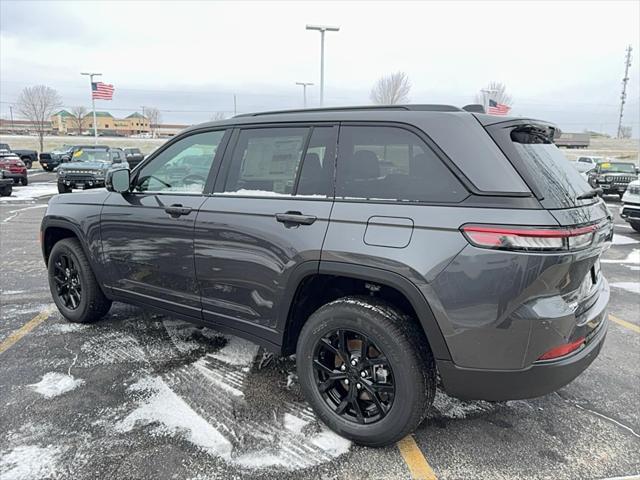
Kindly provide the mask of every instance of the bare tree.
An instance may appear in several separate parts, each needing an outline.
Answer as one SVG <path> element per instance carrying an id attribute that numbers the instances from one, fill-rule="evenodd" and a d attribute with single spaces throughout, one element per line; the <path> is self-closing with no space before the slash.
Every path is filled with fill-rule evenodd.
<path id="1" fill-rule="evenodd" d="M 224 120 L 228 117 L 227 116 L 226 112 L 222 111 L 218 111 L 214 113 L 214 114 L 211 118 L 212 121 L 219 121 Z"/>
<path id="2" fill-rule="evenodd" d="M 77 131 L 78 135 L 81 135 L 83 131 L 84 121 L 85 116 L 86 117 L 87 113 L 87 109 L 83 106 L 76 106 L 71 109 L 72 122 L 74 127 Z"/>
<path id="3" fill-rule="evenodd" d="M 513 97 L 507 93 L 505 84 L 497 81 L 491 81 L 486 87 L 482 88 L 475 98 L 476 103 L 481 104 L 484 106 L 488 105 L 490 99 L 498 103 L 511 107 L 513 104 Z"/>
<path id="4" fill-rule="evenodd" d="M 411 84 L 406 73 L 399 71 L 390 75 L 381 77 L 376 82 L 370 93 L 370 100 L 376 104 L 389 105 L 393 104 L 406 103 L 409 101 L 409 95 L 411 88 Z"/>
<path id="5" fill-rule="evenodd" d="M 162 121 L 162 117 L 160 112 L 157 108 L 153 107 L 144 107 L 145 116 L 147 117 L 151 131 L 153 137 L 156 138 L 157 130 L 161 121 Z"/>
<path id="6" fill-rule="evenodd" d="M 50 118 L 61 105 L 61 97 L 55 89 L 42 85 L 38 85 L 31 87 L 25 87 L 22 91 L 18 99 L 17 106 L 18 111 L 28 120 L 34 124 L 39 139 L 40 147 L 40 151 L 44 150 L 44 136 L 50 122 Z"/>

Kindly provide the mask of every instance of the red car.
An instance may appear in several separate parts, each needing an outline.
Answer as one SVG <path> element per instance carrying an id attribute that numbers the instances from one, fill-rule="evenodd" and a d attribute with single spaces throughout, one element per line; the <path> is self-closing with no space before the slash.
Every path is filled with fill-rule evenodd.
<path id="1" fill-rule="evenodd" d="M 27 169 L 24 162 L 14 154 L 10 153 L 0 152 L 0 169 L 5 171 L 4 177 L 7 178 L 13 179 L 14 183 L 22 183 L 22 185 L 28 185 Z"/>

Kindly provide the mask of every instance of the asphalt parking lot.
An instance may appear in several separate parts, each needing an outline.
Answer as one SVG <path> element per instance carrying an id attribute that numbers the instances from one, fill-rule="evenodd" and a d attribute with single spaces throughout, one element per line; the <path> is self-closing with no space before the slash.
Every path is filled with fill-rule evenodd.
<path id="1" fill-rule="evenodd" d="M 382 449 L 361 448 L 341 439 L 319 423 L 299 393 L 296 382 L 294 359 L 270 357 L 252 343 L 117 303 L 104 321 L 91 325 L 69 324 L 53 309 L 38 241 L 39 224 L 46 207 L 47 197 L 25 198 L 0 203 L 1 286 L 0 357 L 0 479 L 68 478 L 81 479 L 181 478 L 194 480 L 239 478 L 380 479 L 392 478 L 487 479 L 600 479 L 640 474 L 640 235 L 617 217 L 619 201 L 606 199 L 616 218 L 614 243 L 602 259 L 602 268 L 611 285 L 610 324 L 607 340 L 600 356 L 584 374 L 559 392 L 533 400 L 504 402 L 462 402 L 439 393 L 431 413 L 415 434 L 400 444 Z M 55 174 L 36 172 L 31 178 L 32 187 L 45 189 Z"/>

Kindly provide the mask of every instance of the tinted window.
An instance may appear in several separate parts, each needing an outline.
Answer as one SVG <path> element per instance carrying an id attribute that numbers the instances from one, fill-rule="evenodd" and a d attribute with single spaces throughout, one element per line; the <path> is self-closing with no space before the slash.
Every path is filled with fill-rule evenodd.
<path id="1" fill-rule="evenodd" d="M 336 144 L 335 129 L 331 127 L 314 127 L 305 155 L 296 193 L 296 195 L 311 195 L 332 196 L 333 179 L 333 175 L 335 160 L 335 148 Z"/>
<path id="2" fill-rule="evenodd" d="M 468 196 L 467 191 L 429 147 L 416 135 L 402 128 L 390 127 L 370 127 L 349 126 L 340 128 L 339 152 L 336 189 L 336 196 L 388 200 L 440 202 L 459 202 Z"/>
<path id="3" fill-rule="evenodd" d="M 234 151 L 224 191 L 242 195 L 292 195 L 297 171 L 305 144 L 309 132 L 309 128 L 258 128 L 242 130 L 239 134 L 237 144 Z"/>
<path id="4" fill-rule="evenodd" d="M 137 176 L 135 190 L 141 192 L 175 192 L 202 193 L 211 169 L 217 148 L 224 135 L 224 130 L 195 134 L 180 140 L 163 151 L 149 163 L 142 168 Z"/>

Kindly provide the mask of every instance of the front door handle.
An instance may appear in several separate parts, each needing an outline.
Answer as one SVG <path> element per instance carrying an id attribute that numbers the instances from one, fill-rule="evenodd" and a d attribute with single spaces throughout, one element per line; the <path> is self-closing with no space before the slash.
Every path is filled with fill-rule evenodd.
<path id="1" fill-rule="evenodd" d="M 173 218 L 177 218 L 183 215 L 187 215 L 192 212 L 192 207 L 185 207 L 180 204 L 175 204 L 164 208 L 165 212 L 169 214 Z"/>
<path id="2" fill-rule="evenodd" d="M 309 215 L 305 215 L 300 212 L 294 211 L 288 211 L 284 213 L 278 213 L 275 215 L 278 222 L 283 223 L 285 227 L 290 228 L 294 226 L 303 225 L 311 225 L 317 220 L 316 216 Z"/>

